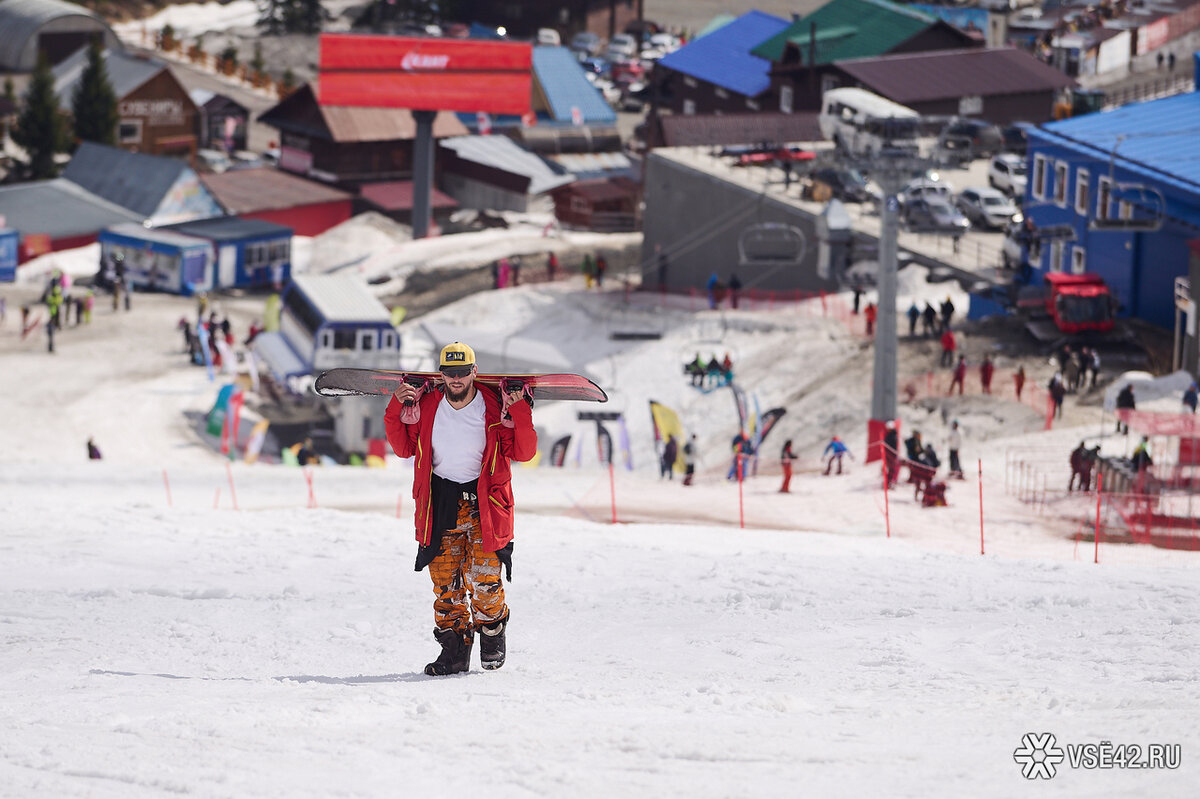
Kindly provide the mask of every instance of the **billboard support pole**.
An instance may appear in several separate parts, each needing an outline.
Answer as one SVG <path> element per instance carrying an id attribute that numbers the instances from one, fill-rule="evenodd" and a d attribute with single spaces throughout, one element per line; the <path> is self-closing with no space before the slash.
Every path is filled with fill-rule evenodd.
<path id="1" fill-rule="evenodd" d="M 428 237 L 431 223 L 431 202 L 434 160 L 434 148 L 433 123 L 436 116 L 436 111 L 414 110 L 413 115 L 416 125 L 413 159 L 412 229 L 414 240 Z"/>

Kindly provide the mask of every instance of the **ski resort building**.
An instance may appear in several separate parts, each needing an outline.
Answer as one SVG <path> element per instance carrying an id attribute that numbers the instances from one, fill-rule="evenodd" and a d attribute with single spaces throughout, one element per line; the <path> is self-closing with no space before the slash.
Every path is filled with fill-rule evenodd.
<path id="1" fill-rule="evenodd" d="M 398 367 L 400 336 L 392 325 L 389 311 L 369 290 L 365 282 L 356 277 L 340 275 L 296 275 L 284 290 L 278 332 L 261 333 L 253 342 L 254 353 L 265 362 L 276 381 L 296 395 L 307 391 L 309 377 L 335 367 L 394 368 Z M 334 424 L 334 442 L 348 452 L 367 452 L 370 439 L 385 439 L 382 419 L 388 397 L 346 397 L 328 402 Z"/>
<path id="2" fill-rule="evenodd" d="M 213 288 L 211 247 L 208 241 L 166 229 L 148 229 L 139 224 L 125 223 L 106 228 L 98 237 L 101 248 L 101 264 L 110 262 L 122 264 L 127 285 L 132 288 L 144 290 L 155 290 L 187 295 Z"/>
<path id="3" fill-rule="evenodd" d="M 208 241 L 211 245 L 215 263 L 212 285 L 216 288 L 280 288 L 291 277 L 291 244 L 294 230 L 285 226 L 266 221 L 231 217 L 214 217 L 166 226 L 163 230 L 169 230 Z"/>

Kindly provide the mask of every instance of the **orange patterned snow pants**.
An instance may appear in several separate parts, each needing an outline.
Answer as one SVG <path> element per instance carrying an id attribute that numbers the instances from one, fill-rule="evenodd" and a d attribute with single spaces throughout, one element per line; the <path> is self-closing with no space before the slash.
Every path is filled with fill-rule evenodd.
<path id="1" fill-rule="evenodd" d="M 459 502 L 457 529 L 443 532 L 441 551 L 429 566 L 435 595 L 434 610 L 435 624 L 438 629 L 452 629 L 461 633 L 472 631 L 478 626 L 504 618 L 507 613 L 504 590 L 501 579 L 501 564 L 495 553 L 481 550 L 482 536 L 479 516 L 473 501 L 464 499 Z"/>

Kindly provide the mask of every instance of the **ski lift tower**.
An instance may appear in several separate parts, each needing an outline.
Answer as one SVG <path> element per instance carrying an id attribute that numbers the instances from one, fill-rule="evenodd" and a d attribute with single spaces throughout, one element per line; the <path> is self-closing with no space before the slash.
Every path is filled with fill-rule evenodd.
<path id="1" fill-rule="evenodd" d="M 867 462 L 882 458 L 882 442 L 887 422 L 895 420 L 897 415 L 897 364 L 898 348 L 896 306 L 898 259 L 899 209 L 898 195 L 913 176 L 945 165 L 940 159 L 924 157 L 909 147 L 891 148 L 886 141 L 882 147 L 869 153 L 853 154 L 840 153 L 837 158 L 837 166 L 867 170 L 882 190 L 883 195 L 880 212 L 881 224 L 879 239 L 879 272 L 877 282 L 878 301 L 874 341 L 873 391 L 868 431 Z"/>
<path id="2" fill-rule="evenodd" d="M 413 154 L 413 237 L 425 238 L 430 228 L 434 156 L 433 122 L 439 111 L 509 114 L 525 117 L 532 109 L 532 47 L 531 43 L 346 34 L 321 34 L 317 94 L 320 105 L 411 109 L 416 126 Z"/>

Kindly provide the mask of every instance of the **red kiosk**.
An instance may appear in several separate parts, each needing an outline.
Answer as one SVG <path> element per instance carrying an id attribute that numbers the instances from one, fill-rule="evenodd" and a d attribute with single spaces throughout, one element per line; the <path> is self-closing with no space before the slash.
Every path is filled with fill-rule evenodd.
<path id="1" fill-rule="evenodd" d="M 526 115 L 531 111 L 532 73 L 532 47 L 531 43 L 345 34 L 322 34 L 320 38 L 318 101 L 329 105 L 410 109 L 417 124 L 413 156 L 413 237 L 424 238 L 430 227 L 434 155 L 433 121 L 438 111 Z"/>

